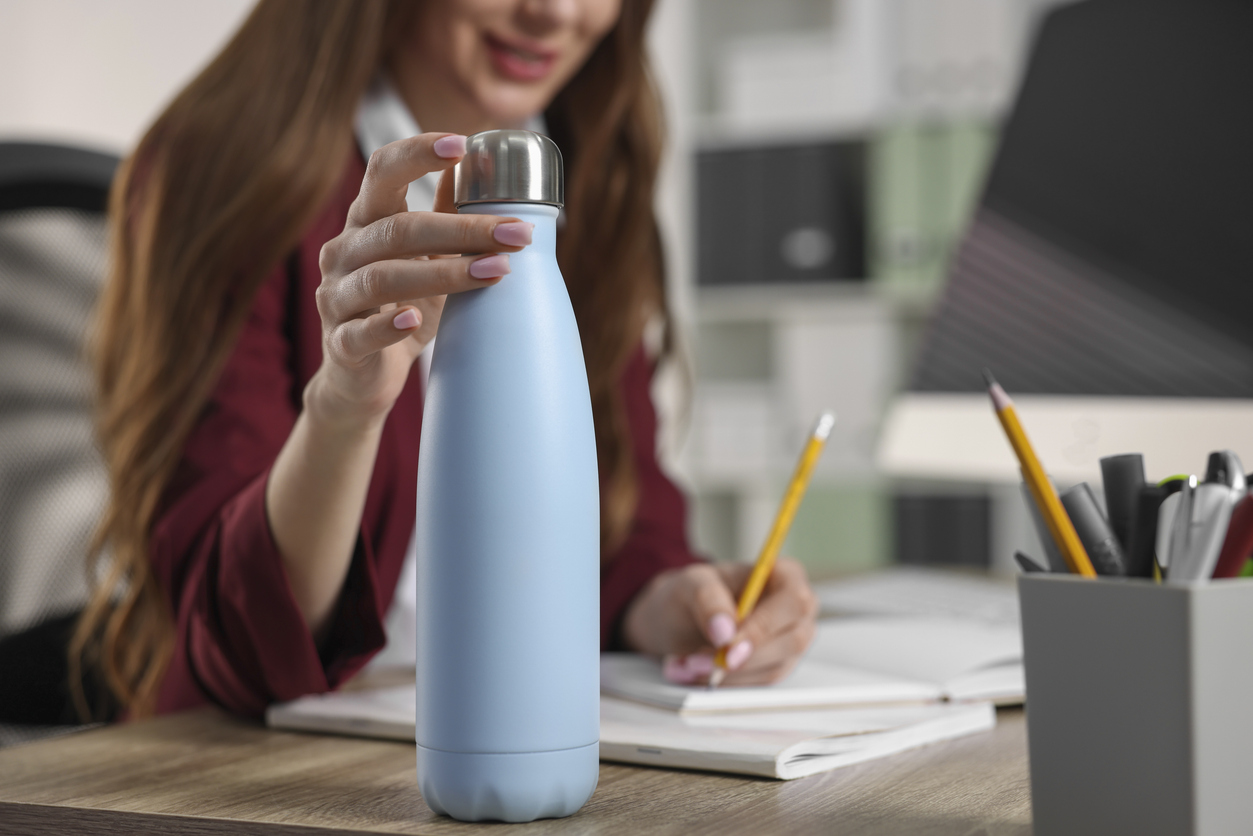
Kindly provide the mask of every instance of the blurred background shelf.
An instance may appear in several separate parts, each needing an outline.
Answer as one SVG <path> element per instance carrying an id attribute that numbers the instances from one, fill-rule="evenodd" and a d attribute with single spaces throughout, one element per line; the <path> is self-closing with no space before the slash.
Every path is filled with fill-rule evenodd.
<path id="1" fill-rule="evenodd" d="M 1033 24 L 1050 3 L 1023 0 L 682 0 L 665 12 L 670 34 L 655 43 L 683 51 L 657 54 L 674 128 L 672 182 L 663 188 L 662 211 L 689 213 L 665 228 L 692 231 L 673 255 L 674 307 L 685 336 L 692 374 L 687 428 L 671 464 L 694 494 L 693 535 L 700 549 L 720 559 L 751 560 L 761 544 L 805 433 L 821 408 L 835 408 L 840 417 L 786 548 L 819 577 L 891 562 L 988 564 L 992 544 L 1021 535 L 1013 509 L 1000 513 L 996 489 L 983 484 L 886 476 L 875 462 L 886 406 L 903 385 L 952 251 L 977 201 L 1001 120 L 1017 88 Z M 682 395 L 662 393 L 676 425 L 683 423 Z"/>

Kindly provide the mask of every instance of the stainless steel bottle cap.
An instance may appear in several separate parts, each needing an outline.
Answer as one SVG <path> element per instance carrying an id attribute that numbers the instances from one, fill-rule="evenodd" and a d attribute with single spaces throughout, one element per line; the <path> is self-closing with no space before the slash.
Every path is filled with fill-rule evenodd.
<path id="1" fill-rule="evenodd" d="M 479 132 L 468 137 L 465 156 L 454 168 L 454 197 L 457 208 L 467 204 L 497 202 L 520 202 L 548 204 L 563 207 L 564 197 L 562 157 L 556 144 L 546 136 L 526 130 L 508 129 Z"/>

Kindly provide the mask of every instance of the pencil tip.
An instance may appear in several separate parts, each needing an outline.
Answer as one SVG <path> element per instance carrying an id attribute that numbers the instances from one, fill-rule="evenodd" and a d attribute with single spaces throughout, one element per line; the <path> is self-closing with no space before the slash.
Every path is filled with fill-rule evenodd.
<path id="1" fill-rule="evenodd" d="M 726 674 L 725 669 L 716 666 L 711 673 L 707 688 L 709 690 L 714 690 L 720 685 Z"/>
<path id="2" fill-rule="evenodd" d="M 1012 402 L 1004 390 L 996 381 L 989 369 L 983 368 L 983 374 L 988 386 L 988 392 L 995 408 L 998 412 L 1012 405 Z"/>

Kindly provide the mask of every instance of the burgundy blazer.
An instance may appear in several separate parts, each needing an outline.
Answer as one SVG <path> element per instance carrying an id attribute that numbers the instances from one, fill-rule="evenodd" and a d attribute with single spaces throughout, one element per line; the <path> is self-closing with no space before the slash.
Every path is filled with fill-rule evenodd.
<path id="1" fill-rule="evenodd" d="M 314 295 L 321 278 L 317 262 L 321 245 L 342 231 L 350 204 L 358 194 L 364 174 L 363 160 L 353 153 L 339 187 L 286 262 L 275 269 L 260 290 L 238 342 L 194 431 L 164 497 L 151 537 L 151 562 L 174 615 L 177 644 L 158 696 L 158 712 L 178 710 L 211 701 L 239 714 L 260 715 L 268 703 L 334 689 L 359 670 L 385 643 L 383 620 L 393 596 L 415 519 L 416 477 L 422 416 L 422 390 L 417 365 L 385 423 L 351 567 L 328 636 L 319 648 L 295 604 L 266 516 L 264 493 L 268 472 L 298 417 L 303 389 L 322 361 L 321 326 Z M 601 645 L 610 646 L 627 603 L 659 572 L 696 561 L 685 539 L 685 499 L 657 465 L 655 448 L 656 418 L 650 395 L 652 365 L 641 348 L 635 352 L 621 379 L 639 483 L 639 504 L 626 543 L 601 569 Z"/>

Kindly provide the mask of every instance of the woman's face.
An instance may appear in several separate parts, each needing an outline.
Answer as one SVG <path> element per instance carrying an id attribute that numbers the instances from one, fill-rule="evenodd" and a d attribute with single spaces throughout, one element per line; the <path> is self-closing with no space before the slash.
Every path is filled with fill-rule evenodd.
<path id="1" fill-rule="evenodd" d="M 621 0 L 427 0 L 416 14 L 412 33 L 392 60 L 391 67 L 398 87 L 424 130 L 454 130 L 461 132 L 519 125 L 544 110 L 567 81 L 578 71 L 599 41 L 617 21 Z"/>

